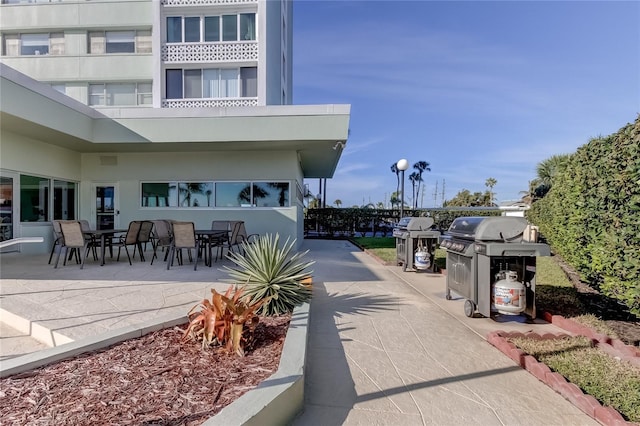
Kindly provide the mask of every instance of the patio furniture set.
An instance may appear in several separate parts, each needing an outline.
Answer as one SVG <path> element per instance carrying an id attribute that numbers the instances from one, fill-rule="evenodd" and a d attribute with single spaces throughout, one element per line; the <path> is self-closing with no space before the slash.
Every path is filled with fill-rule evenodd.
<path id="1" fill-rule="evenodd" d="M 120 260 L 121 251 L 124 247 L 130 266 L 137 251 L 142 262 L 146 262 L 144 254 L 149 243 L 151 243 L 153 252 L 151 260 L 151 266 L 158 257 L 158 250 L 164 251 L 164 259 L 168 270 L 173 265 L 176 258 L 179 265 L 183 264 L 183 250 L 187 251 L 189 261 L 193 262 L 196 271 L 198 262 L 202 258 L 207 266 L 211 267 L 215 248 L 215 260 L 222 259 L 225 247 L 228 251 L 240 251 L 243 242 L 252 243 L 258 234 L 247 234 L 244 221 L 229 221 L 213 220 L 210 229 L 196 229 L 194 223 L 169 220 L 146 220 L 130 222 L 127 229 L 91 229 L 87 220 L 54 220 L 53 225 L 54 241 L 50 250 L 49 264 L 51 264 L 54 253 L 57 253 L 54 267 L 57 268 L 63 251 L 63 265 L 74 257 L 82 270 L 87 258 L 91 253 L 94 261 L 99 261 L 101 266 L 105 264 L 105 254 L 108 249 L 112 259 L 114 248 L 118 248 L 116 261 Z M 128 247 L 134 247 L 131 255 Z M 195 262 L 191 254 L 195 254 Z"/>

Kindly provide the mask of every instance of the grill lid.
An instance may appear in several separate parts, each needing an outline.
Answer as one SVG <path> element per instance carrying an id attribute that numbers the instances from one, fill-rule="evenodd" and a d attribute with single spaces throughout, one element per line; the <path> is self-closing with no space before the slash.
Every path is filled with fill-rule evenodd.
<path id="1" fill-rule="evenodd" d="M 433 218 L 429 217 L 405 217 L 400 219 L 397 226 L 399 230 L 414 231 L 418 231 L 429 230 L 432 226 L 434 222 Z"/>
<path id="2" fill-rule="evenodd" d="M 523 217 L 503 216 L 495 216 L 493 217 L 461 217 L 454 220 L 449 228 L 448 233 L 453 236 L 465 239 L 471 239 L 479 241 L 522 242 L 523 233 L 528 224 L 527 220 Z"/>

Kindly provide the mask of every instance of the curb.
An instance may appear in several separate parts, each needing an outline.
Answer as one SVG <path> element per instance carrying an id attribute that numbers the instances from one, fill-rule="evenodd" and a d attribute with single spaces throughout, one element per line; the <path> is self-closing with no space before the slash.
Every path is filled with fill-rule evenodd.
<path id="1" fill-rule="evenodd" d="M 517 364 L 558 393 L 596 421 L 606 425 L 636 425 L 636 423 L 626 421 L 618 411 L 608 406 L 604 406 L 592 396 L 586 394 L 576 385 L 567 381 L 562 375 L 551 371 L 547 365 L 538 361 L 532 356 L 526 354 L 506 339 L 517 337 L 524 337 L 536 339 L 548 339 L 565 337 L 570 335 L 565 333 L 546 333 L 542 335 L 532 332 L 524 333 L 516 332 L 494 331 L 487 334 L 487 341 L 513 360 Z"/>
<path id="2" fill-rule="evenodd" d="M 307 303 L 294 309 L 283 347 L 278 370 L 267 379 L 202 424 L 207 426 L 222 425 L 228 426 L 237 425 L 289 424 L 303 409 L 304 401 L 304 370 L 306 362 L 306 355 L 310 305 Z M 187 323 L 185 314 L 164 317 L 144 322 L 136 326 L 131 326 L 46 349 L 3 361 L 0 365 L 0 379 L 34 369 L 78 355 L 85 352 L 104 348 L 129 339 L 137 338 L 154 331 Z"/>

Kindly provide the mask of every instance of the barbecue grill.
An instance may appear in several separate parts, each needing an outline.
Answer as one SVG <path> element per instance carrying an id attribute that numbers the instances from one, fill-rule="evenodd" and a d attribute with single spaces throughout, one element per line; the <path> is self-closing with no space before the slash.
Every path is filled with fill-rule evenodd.
<path id="1" fill-rule="evenodd" d="M 396 239 L 396 245 L 397 265 L 402 265 L 405 272 L 407 269 L 418 270 L 422 270 L 432 268 L 435 250 L 435 246 L 441 234 L 439 231 L 431 229 L 435 220 L 429 217 L 405 217 L 400 219 L 392 234 Z"/>
<path id="2" fill-rule="evenodd" d="M 521 217 L 497 216 L 495 217 L 462 217 L 455 219 L 445 234 L 440 238 L 440 246 L 447 251 L 446 258 L 447 271 L 446 286 L 446 299 L 451 300 L 451 290 L 467 299 L 464 306 L 465 315 L 472 317 L 477 312 L 488 318 L 494 312 L 505 314 L 526 314 L 532 319 L 536 317 L 535 304 L 535 288 L 536 256 L 550 256 L 549 245 L 537 242 L 536 228 L 529 225 L 526 219 Z"/>

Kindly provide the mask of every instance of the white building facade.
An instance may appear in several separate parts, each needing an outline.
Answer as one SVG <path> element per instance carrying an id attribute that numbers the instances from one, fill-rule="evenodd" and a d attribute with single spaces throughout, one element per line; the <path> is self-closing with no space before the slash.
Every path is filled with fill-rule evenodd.
<path id="1" fill-rule="evenodd" d="M 134 0 L 36 1 L 2 0 L 0 7 L 1 68 L 0 137 L 0 207 L 3 239 L 25 236 L 44 236 L 46 244 L 13 246 L 24 251 L 48 252 L 52 240 L 51 221 L 57 219 L 86 219 L 97 228 L 125 228 L 130 220 L 155 219 L 190 220 L 199 228 L 208 228 L 213 220 L 244 220 L 250 233 L 274 233 L 303 240 L 304 178 L 332 178 L 348 135 L 350 105 L 292 105 L 292 1 L 275 0 Z"/>

